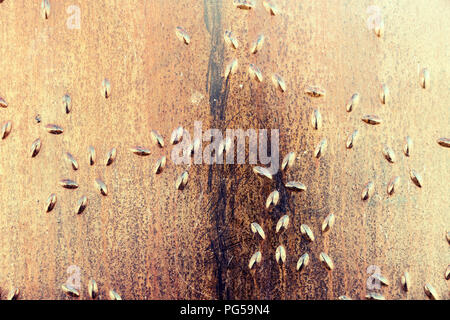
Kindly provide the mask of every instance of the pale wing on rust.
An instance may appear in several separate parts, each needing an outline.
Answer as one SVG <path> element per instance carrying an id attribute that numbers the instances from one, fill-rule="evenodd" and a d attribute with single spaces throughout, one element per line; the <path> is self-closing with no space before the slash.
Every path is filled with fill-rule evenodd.
<path id="1" fill-rule="evenodd" d="M 449 150 L 444 146 L 449 137 L 450 62 L 450 4 L 444 0 L 431 0 L 426 7 L 419 1 L 400 1 L 382 5 L 382 29 L 370 30 L 370 1 L 278 1 L 267 8 L 258 0 L 250 10 L 239 9 L 231 0 L 130 1 L 78 1 L 81 15 L 80 29 L 68 29 L 66 1 L 19 1 L 0 2 L 0 36 L 2 41 L 0 67 L 5 76 L 0 83 L 0 123 L 12 122 L 8 136 L 0 142 L 0 287 L 3 293 L 18 287 L 19 299 L 75 299 L 60 288 L 72 288 L 84 299 L 89 299 L 89 280 L 94 278 L 100 299 L 335 299 L 341 296 L 353 298 L 424 299 L 428 296 L 449 299 L 448 284 L 444 274 L 450 259 L 446 237 L 449 228 Z M 253 165 L 176 165 L 172 162 L 170 138 L 174 129 L 181 127 L 192 135 L 195 121 L 202 121 L 203 128 L 280 129 L 280 155 L 296 152 L 295 162 L 288 170 L 274 174 L 270 180 L 253 174 Z M 378 266 L 389 284 L 376 293 L 367 289 L 368 266 Z M 279 239 L 275 233 L 277 221 L 288 214 L 289 226 Z M 248 226 L 256 220 L 265 229 L 265 239 L 253 236 Z M 224 30 L 231 30 L 240 43 L 236 49 L 225 44 Z M 274 190 L 280 191 L 278 205 L 265 209 L 266 197 Z M 186 170 L 190 178 L 183 191 L 174 188 L 177 177 Z M 318 131 L 311 124 L 311 113 L 319 109 L 324 123 Z M 397 155 L 396 163 L 389 163 L 380 150 L 387 144 Z M 374 194 L 362 202 L 361 193 L 368 181 L 375 182 Z M 403 184 L 391 195 L 386 192 L 391 178 L 399 176 Z M 323 220 L 332 212 L 337 222 L 325 233 L 321 232 Z M 79 266 L 79 289 L 70 284 L 72 266 Z M 308 225 L 316 240 L 309 243 L 299 230 L 301 225 Z M 301 181 L 303 192 L 293 192 L 284 186 L 288 181 Z M 227 64 L 235 59 L 240 62 L 231 77 L 224 78 Z M 61 157 L 67 151 L 78 161 L 76 172 Z M 264 33 L 264 47 L 252 54 L 252 43 Z M 296 271 L 298 258 L 308 253 L 308 268 Z M 145 157 L 139 157 L 128 150 L 133 146 L 146 146 Z M 313 154 L 320 141 L 326 141 L 327 148 L 317 159 Z M 414 150 L 405 157 L 405 136 L 414 141 Z M 411 169 L 421 175 L 421 189 L 409 178 Z M 58 182 L 69 179 L 76 182 L 77 189 L 62 188 Z M 358 129 L 358 140 L 348 149 L 347 137 Z M 165 167 L 154 175 L 156 162 L 165 156 Z M 90 199 L 82 214 L 77 214 L 80 199 Z M 46 202 L 53 193 L 57 199 L 48 213 Z M 408 273 L 408 291 L 402 290 L 401 277 Z M 287 259 L 278 265 L 274 255 L 278 246 L 280 254 Z M 256 263 L 249 269 L 249 259 L 258 251 Z M 272 82 L 272 74 L 279 74 L 276 87 Z M 259 69 L 251 68 L 255 82 L 248 73 L 250 63 Z M 358 99 L 348 101 L 357 91 Z"/>

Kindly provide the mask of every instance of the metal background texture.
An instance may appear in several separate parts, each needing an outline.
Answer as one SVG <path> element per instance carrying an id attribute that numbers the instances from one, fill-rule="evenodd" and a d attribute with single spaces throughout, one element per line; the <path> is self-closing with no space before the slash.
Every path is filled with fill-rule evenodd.
<path id="1" fill-rule="evenodd" d="M 69 299 L 60 288 L 70 275 L 66 271 L 71 265 L 81 268 L 81 299 L 87 299 L 87 282 L 91 277 L 98 282 L 102 300 L 112 288 L 125 299 L 334 299 L 343 294 L 355 299 L 365 299 L 369 266 L 376 265 L 391 284 L 379 291 L 388 299 L 426 299 L 423 286 L 429 282 L 443 299 L 449 299 L 449 285 L 444 276 L 450 257 L 446 233 L 449 229 L 450 150 L 435 143 L 438 138 L 450 136 L 450 2 L 445 0 L 347 1 L 277 1 L 282 14 L 271 17 L 259 0 L 251 11 L 237 9 L 231 0 L 129 1 L 52 0 L 49 19 L 41 18 L 41 1 L 5 0 L 0 5 L 0 68 L 2 72 L 0 94 L 8 103 L 8 108 L 0 108 L 0 121 L 12 121 L 12 132 L 0 144 L 0 286 L 3 298 L 11 287 L 20 287 L 20 299 Z M 256 177 L 250 165 L 174 165 L 170 160 L 169 138 L 172 130 L 181 125 L 192 134 L 195 120 L 203 121 L 203 128 L 280 129 L 280 155 L 295 151 L 298 157 L 293 168 L 277 175 L 272 182 Z M 386 29 L 380 39 L 366 26 L 369 5 L 381 7 Z M 81 8 L 81 28 L 73 31 L 66 26 L 70 4 Z M 266 197 L 277 187 L 281 193 L 280 205 L 270 211 L 264 208 Z M 309 188 L 300 194 L 284 190 L 283 183 L 289 180 L 299 180 Z M 288 89 L 284 94 L 274 89 L 269 76 L 275 72 L 283 76 Z M 327 90 L 326 96 L 314 99 L 303 93 L 307 85 L 319 85 Z M 247 72 L 249 62 L 259 66 L 264 76 L 262 84 L 250 79 Z M 418 71 L 424 66 L 431 71 L 431 87 L 426 89 L 420 87 Z M 309 120 L 313 110 L 319 108 L 324 120 L 322 129 L 314 131 Z M 224 44 L 224 30 L 231 30 L 241 43 L 236 51 Z M 336 224 L 327 234 L 320 232 L 322 221 L 330 212 L 336 215 Z M 223 75 L 226 64 L 235 57 L 239 62 L 239 71 L 227 80 Z M 401 176 L 401 184 L 392 197 L 386 194 L 386 183 L 395 175 Z M 309 266 L 301 273 L 294 270 L 298 257 L 307 251 L 311 258 Z M 162 154 L 168 156 L 167 168 L 159 175 L 152 174 L 153 165 Z M 392 102 L 383 106 L 379 100 L 380 84 L 388 83 Z M 328 138 L 328 149 L 320 159 L 313 158 L 313 150 L 322 138 Z M 344 106 L 354 92 L 361 93 L 360 105 L 348 114 Z M 268 236 L 264 242 L 250 232 L 250 222 L 259 222 Z M 318 259 L 321 251 L 327 252 L 335 263 L 334 271 L 327 271 Z M 175 179 L 186 169 L 190 179 L 184 191 L 175 190 Z M 248 49 L 260 33 L 266 35 L 262 51 L 252 55 Z M 275 224 L 283 214 L 291 216 L 288 230 L 275 234 Z M 317 239 L 309 244 L 300 233 L 300 224 L 309 224 Z M 276 264 L 274 251 L 280 243 L 287 248 L 286 264 Z M 164 137 L 166 146 L 161 149 L 151 144 L 150 131 L 155 129 Z M 367 201 L 361 201 L 361 192 L 368 181 L 375 182 L 375 194 Z M 385 161 L 381 149 L 387 143 L 397 154 L 397 163 Z M 347 136 L 357 128 L 361 137 L 350 151 L 344 146 Z M 175 36 L 176 25 L 186 29 L 192 41 L 187 46 Z M 364 114 L 377 114 L 384 122 L 374 127 L 361 121 Z M 408 176 L 411 168 L 423 175 L 424 187 L 417 188 Z M 399 280 L 407 269 L 412 279 L 411 291 L 403 292 Z M 73 154 L 81 167 L 76 172 L 63 160 L 64 151 Z M 135 145 L 143 145 L 151 150 L 149 157 L 139 157 L 128 150 Z M 90 201 L 82 215 L 75 214 L 76 201 L 84 194 Z M 101 177 L 108 187 L 108 197 L 101 196 L 94 186 L 94 179 Z M 57 184 L 59 179 L 75 179 L 80 188 L 68 191 Z M 30 145 L 40 136 L 43 147 L 34 159 L 29 156 Z M 263 261 L 249 270 L 248 261 L 256 250 L 262 250 Z M 58 195 L 55 208 L 47 214 L 43 208 L 50 193 Z M 405 157 L 402 150 L 407 134 L 415 141 L 410 157 Z M 118 148 L 116 161 L 105 167 L 104 156 L 113 147 Z M 71 113 L 65 114 L 61 97 L 69 93 L 73 105 Z M 44 128 L 48 123 L 62 126 L 64 134 L 51 135 Z M 107 100 L 101 93 L 103 78 L 111 82 L 111 95 Z M 97 161 L 92 167 L 88 161 L 88 146 L 96 149 Z"/>

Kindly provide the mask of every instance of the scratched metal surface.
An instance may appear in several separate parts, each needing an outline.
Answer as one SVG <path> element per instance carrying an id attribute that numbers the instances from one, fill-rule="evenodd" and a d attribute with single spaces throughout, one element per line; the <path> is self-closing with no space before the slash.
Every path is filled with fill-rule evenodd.
<path id="1" fill-rule="evenodd" d="M 369 1 L 278 1 L 282 14 L 271 17 L 264 9 L 260 0 L 251 11 L 238 10 L 231 1 L 78 1 L 82 19 L 79 31 L 66 28 L 70 1 L 51 1 L 51 13 L 46 21 L 40 14 L 40 1 L 3 1 L 0 5 L 1 71 L 0 94 L 10 105 L 0 110 L 0 121 L 12 120 L 12 133 L 0 143 L 0 285 L 3 299 L 11 286 L 21 288 L 20 299 L 68 299 L 61 289 L 71 265 L 81 268 L 81 299 L 87 299 L 87 282 L 92 276 L 98 283 L 102 300 L 112 288 L 125 299 L 332 299 L 343 295 L 362 300 L 367 293 L 368 266 L 377 265 L 391 284 L 380 291 L 388 299 L 425 299 L 423 284 L 430 283 L 444 300 L 449 298 L 449 286 L 444 277 L 450 256 L 445 234 L 449 229 L 449 150 L 436 144 L 436 138 L 450 136 L 450 33 L 450 4 L 446 0 L 373 2 Z M 169 138 L 173 129 L 181 125 L 192 133 L 195 119 L 203 121 L 203 128 L 280 128 L 280 153 L 296 151 L 299 156 L 293 168 L 267 182 L 255 176 L 250 165 L 204 165 L 176 166 L 169 160 L 163 173 L 155 177 L 151 171 L 156 160 L 163 155 L 170 156 Z M 366 26 L 367 8 L 373 4 L 381 6 L 387 31 L 380 39 Z M 264 210 L 265 199 L 275 187 L 281 191 L 280 205 L 272 211 Z M 269 78 L 274 71 L 282 75 L 288 85 L 285 94 L 275 90 Z M 424 90 L 419 85 L 418 68 L 427 67 L 431 70 L 431 88 Z M 250 62 L 260 67 L 265 80 L 260 84 L 250 80 L 246 71 Z M 324 98 L 311 98 L 303 92 L 308 84 L 320 85 L 328 92 Z M 281 187 L 288 180 L 299 180 L 309 188 L 297 195 Z M 239 62 L 238 72 L 227 81 L 223 76 L 226 63 L 236 56 Z M 237 50 L 225 46 L 222 34 L 230 28 L 241 44 Z M 350 113 L 345 112 L 345 103 L 355 91 L 362 95 L 361 104 Z M 380 84 L 387 82 L 393 101 L 386 106 L 379 103 Z M 326 235 L 319 231 L 323 220 L 330 212 L 336 215 L 336 224 Z M 311 112 L 318 107 L 323 117 L 323 129 L 313 130 L 310 123 Z M 298 257 L 307 251 L 312 259 L 302 274 L 294 270 Z M 317 143 L 326 136 L 329 148 L 319 160 L 311 156 Z M 190 179 L 185 191 L 175 191 L 175 179 L 186 169 Z M 327 272 L 318 259 L 321 250 L 327 252 L 334 261 L 335 269 Z M 394 164 L 387 163 L 381 152 L 384 143 L 393 147 L 398 159 Z M 275 224 L 284 213 L 291 217 L 288 230 L 275 235 Z M 261 32 L 267 38 L 261 51 L 254 55 L 249 52 L 251 44 Z M 309 244 L 300 234 L 300 223 L 309 224 L 317 239 Z M 183 26 L 192 38 L 188 47 L 176 38 L 174 27 Z M 159 130 L 167 145 L 162 150 L 151 144 L 150 131 Z M 249 225 L 255 221 L 262 225 L 267 237 L 264 242 L 252 235 Z M 384 120 L 380 126 L 369 126 L 360 120 L 364 114 L 376 114 Z M 397 174 L 402 182 L 393 196 L 386 195 L 387 182 Z M 367 202 L 360 199 L 362 190 L 368 181 L 375 182 L 375 193 Z M 275 263 L 275 248 L 281 243 L 287 248 L 286 264 Z M 409 159 L 401 153 L 406 134 L 412 137 L 415 146 Z M 134 156 L 127 148 L 140 144 L 151 149 L 149 157 Z M 416 187 L 408 177 L 412 167 L 424 176 L 423 188 Z M 352 150 L 345 149 L 346 137 L 357 128 L 361 135 Z M 83 215 L 75 215 L 76 201 L 84 194 L 90 200 Z M 401 291 L 400 278 L 407 269 L 413 282 L 409 292 Z M 101 196 L 94 187 L 94 179 L 101 177 L 108 187 L 108 197 Z M 64 151 L 73 154 L 81 167 L 74 172 L 63 159 Z M 262 262 L 249 271 L 248 260 L 259 247 L 263 256 Z M 28 156 L 31 143 L 40 136 L 43 148 L 35 158 Z M 113 147 L 117 148 L 117 160 L 109 167 L 104 166 L 104 156 Z M 59 179 L 74 179 L 80 187 L 71 191 L 58 186 Z M 43 208 L 50 193 L 58 195 L 55 208 L 47 214 Z M 100 91 L 103 78 L 111 81 L 111 97 L 105 100 Z M 74 103 L 71 113 L 65 114 L 61 100 L 67 92 Z M 44 127 L 51 123 L 64 127 L 63 135 L 50 135 Z M 88 146 L 96 147 L 97 161 L 93 167 L 88 165 Z"/>

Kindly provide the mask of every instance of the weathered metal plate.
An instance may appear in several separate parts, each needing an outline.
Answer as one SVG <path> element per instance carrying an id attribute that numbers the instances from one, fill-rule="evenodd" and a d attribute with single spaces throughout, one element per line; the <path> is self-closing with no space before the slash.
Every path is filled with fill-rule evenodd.
<path id="1" fill-rule="evenodd" d="M 343 295 L 358 300 L 372 295 L 367 280 L 377 267 L 391 285 L 378 290 L 387 299 L 425 299 L 424 284 L 431 284 L 442 299 L 449 299 L 449 286 L 443 275 L 450 258 L 446 234 L 449 230 L 449 151 L 435 142 L 442 137 L 449 137 L 450 62 L 450 4 L 446 0 L 389 2 L 381 7 L 385 30 L 379 39 L 369 27 L 373 12 L 370 1 L 278 1 L 279 14 L 272 17 L 258 0 L 252 10 L 237 10 L 232 0 L 128 1 L 77 1 L 77 9 L 68 1 L 51 1 L 51 12 L 43 19 L 40 1 L 4 1 L 0 4 L 1 70 L 0 95 L 8 105 L 0 110 L 0 122 L 11 121 L 15 125 L 6 139 L 0 141 L 0 287 L 5 294 L 12 288 L 20 288 L 19 299 L 71 299 L 61 289 L 61 284 L 79 285 L 80 299 L 88 299 L 88 281 L 92 278 L 97 281 L 100 299 L 109 299 L 111 289 L 124 299 L 333 299 Z M 170 160 L 172 145 L 168 144 L 172 131 L 180 126 L 192 134 L 196 120 L 202 121 L 204 131 L 211 128 L 280 129 L 280 155 L 293 151 L 298 155 L 292 168 L 269 179 L 259 179 L 252 171 L 252 165 L 176 165 Z M 231 28 L 240 43 L 237 50 L 225 46 L 224 31 Z M 266 212 L 265 199 L 275 188 L 281 193 L 278 205 Z M 314 109 L 320 109 L 324 124 L 319 131 L 313 129 L 309 118 Z M 291 221 L 280 239 L 275 234 L 276 222 L 287 213 Z M 253 237 L 248 225 L 256 220 L 266 232 L 266 241 Z M 284 189 L 286 181 L 302 181 L 308 189 L 298 194 Z M 399 157 L 394 164 L 386 162 L 380 150 L 387 143 Z M 332 212 L 337 220 L 330 232 L 320 233 L 322 220 Z M 240 69 L 227 80 L 223 76 L 227 63 L 237 57 Z M 264 76 L 262 83 L 249 79 L 248 64 L 256 64 Z M 401 176 L 402 184 L 391 197 L 385 191 L 392 176 Z M 361 191 L 368 181 L 375 181 L 375 195 L 362 202 Z M 135 145 L 151 146 L 149 157 L 138 157 L 128 150 Z M 189 171 L 189 182 L 181 192 L 173 186 L 181 172 Z M 249 48 L 260 33 L 266 36 L 263 49 L 252 55 Z M 270 76 L 274 73 L 282 75 L 287 89 L 284 93 L 273 86 Z M 304 241 L 299 225 L 308 224 L 316 236 L 315 242 Z M 410 168 L 419 171 L 425 183 L 420 189 L 408 178 Z M 157 130 L 167 142 L 163 149 L 153 145 L 150 130 Z M 62 159 L 64 152 L 70 152 L 77 160 L 80 168 L 75 172 Z M 309 266 L 299 274 L 295 263 L 304 252 L 310 256 Z M 361 121 L 365 114 L 377 114 L 384 122 L 374 127 Z M 325 89 L 327 94 L 317 98 L 304 93 L 310 84 Z M 313 157 L 314 150 L 323 137 L 327 139 L 327 151 L 318 159 Z M 276 264 L 274 253 L 279 244 L 286 248 L 286 263 Z M 380 85 L 387 83 L 391 100 L 384 106 L 380 101 Z M 331 257 L 335 268 L 329 272 L 318 258 L 322 251 Z M 407 159 L 403 153 L 405 135 L 414 140 L 414 150 Z M 190 36 L 189 46 L 179 40 L 174 30 L 180 25 Z M 81 215 L 76 215 L 77 201 L 85 194 L 90 203 Z M 58 201 L 51 212 L 43 210 L 49 194 L 56 193 Z M 431 86 L 420 86 L 420 72 L 425 67 L 430 72 Z M 72 178 L 80 187 L 70 190 L 59 187 L 59 180 Z M 346 104 L 355 92 L 360 94 L 359 104 L 348 114 Z M 158 176 L 153 173 L 155 162 L 166 155 L 167 165 Z M 345 148 L 348 135 L 356 129 L 360 134 L 352 149 Z M 108 196 L 102 196 L 95 188 L 95 179 L 100 179 L 108 186 Z M 406 293 L 401 287 L 400 278 L 408 270 L 412 285 Z M 57 123 L 65 131 L 58 135 L 48 134 L 44 126 Z M 114 163 L 105 167 L 104 158 L 113 147 L 118 151 Z M 36 157 L 30 157 L 30 145 L 39 137 L 42 145 Z M 261 250 L 262 261 L 248 269 L 249 258 Z M 61 96 L 71 95 L 71 113 L 61 106 Z M 95 147 L 97 162 L 89 164 L 89 146 Z M 80 29 L 73 28 L 78 8 L 81 19 Z"/>

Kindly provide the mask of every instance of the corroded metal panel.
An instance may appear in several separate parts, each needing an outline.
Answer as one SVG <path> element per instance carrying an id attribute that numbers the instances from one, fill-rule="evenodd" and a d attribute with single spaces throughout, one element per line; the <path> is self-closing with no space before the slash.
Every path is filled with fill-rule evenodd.
<path id="1" fill-rule="evenodd" d="M 352 298 L 421 299 L 435 295 L 448 300 L 449 226 L 450 48 L 450 4 L 446 0 L 420 1 L 392 1 L 374 8 L 372 1 L 278 1 L 276 8 L 264 0 L 235 5 L 232 0 L 129 1 L 6 1 L 0 1 L 0 62 L 3 78 L 0 83 L 2 136 L 0 143 L 0 285 L 2 298 L 37 299 L 88 299 L 98 291 L 99 299 L 335 299 L 344 295 Z M 280 129 L 280 162 L 289 151 L 296 154 L 272 179 L 256 175 L 251 164 L 175 165 L 171 159 L 171 134 L 180 125 L 193 135 L 194 121 L 202 121 L 202 129 Z M 164 140 L 163 148 L 158 144 L 154 129 Z M 165 166 L 156 163 L 165 155 Z"/>

